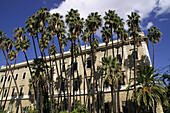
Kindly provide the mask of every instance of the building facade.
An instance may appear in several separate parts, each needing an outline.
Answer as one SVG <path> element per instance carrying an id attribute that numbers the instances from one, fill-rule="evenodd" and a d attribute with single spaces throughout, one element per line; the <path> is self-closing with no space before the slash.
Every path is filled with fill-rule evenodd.
<path id="1" fill-rule="evenodd" d="M 111 41 L 106 48 L 105 43 L 101 43 L 96 49 L 95 56 L 95 68 L 97 77 L 91 76 L 93 72 L 92 73 L 91 67 L 92 69 L 91 48 L 89 47 L 86 48 L 86 65 L 87 79 L 85 79 L 84 74 L 83 61 L 82 63 L 81 55 L 77 55 L 74 61 L 74 68 L 73 66 L 74 74 L 75 79 L 73 84 L 72 76 L 69 80 L 69 85 L 67 86 L 69 91 L 69 95 L 73 95 L 73 88 L 75 91 L 75 99 L 80 102 L 83 103 L 88 100 L 87 89 L 87 84 L 86 80 L 93 84 L 91 86 L 95 87 L 94 82 L 98 85 L 98 92 L 104 91 L 104 103 L 105 109 L 104 107 L 106 113 L 110 113 L 112 111 L 111 96 L 111 87 L 106 84 L 104 88 L 101 81 L 105 79 L 99 72 L 100 68 L 99 68 L 102 64 L 101 62 L 106 50 L 108 51 L 108 56 L 112 56 L 112 50 L 114 50 L 115 55 L 118 59 L 118 60 L 122 62 L 122 67 L 123 79 L 120 84 L 120 93 L 119 91 L 120 99 L 120 110 L 125 113 L 127 110 L 132 113 L 134 111 L 130 108 L 133 107 L 130 103 L 127 108 L 125 107 L 127 103 L 126 101 L 131 99 L 132 90 L 128 91 L 126 89 L 129 84 L 129 81 L 133 78 L 134 74 L 133 57 L 136 53 L 136 65 L 151 65 L 151 62 L 147 46 L 147 38 L 142 33 L 142 39 L 140 46 L 136 46 L 136 52 L 133 52 L 133 40 L 131 39 L 127 40 L 129 42 L 122 46 L 122 43 L 119 41 L 114 41 L 114 47 L 113 49 Z M 32 94 L 34 94 L 32 90 L 29 86 L 29 79 L 32 79 L 26 62 L 23 62 L 16 64 L 15 68 L 13 72 L 14 78 L 17 83 L 21 98 L 19 99 L 16 91 L 16 87 L 13 79 L 11 75 L 11 71 L 5 71 L 7 66 L 2 66 L 0 72 L 0 84 L 1 96 L 0 94 L 1 100 L 3 106 L 6 98 L 7 100 L 5 106 L 5 111 L 12 111 L 17 113 L 20 112 L 19 106 L 20 102 L 22 105 L 23 111 L 27 111 L 28 108 L 35 107 Z M 52 63 L 54 67 L 53 79 L 54 81 L 54 97 L 57 102 L 59 95 L 64 97 L 64 93 L 63 88 L 66 89 L 65 83 L 61 83 L 59 86 L 59 80 L 61 73 L 65 80 L 65 70 L 69 79 L 71 74 L 71 55 L 70 51 L 66 51 L 68 52 L 64 52 L 64 56 L 65 68 L 61 66 L 60 58 L 61 60 L 61 54 L 56 54 L 58 69 L 58 74 L 57 72 L 54 59 Z M 92 95 L 89 100 L 91 100 L 89 104 L 92 110 L 93 103 L 92 102 Z M 82 48 L 83 53 L 83 57 L 85 60 L 85 47 Z M 34 60 L 30 60 L 29 63 L 32 64 Z M 5 80 L 5 73 L 6 73 L 7 77 Z M 162 112 L 162 108 L 158 112 Z M 95 95 L 97 92 L 95 88 Z M 60 99 L 61 104 L 63 100 Z M 49 56 L 45 58 L 49 59 Z M 93 81 L 96 80 L 97 78 L 97 82 Z M 67 94 L 66 92 L 65 90 L 65 94 Z M 98 104 L 96 101 L 96 105 Z"/>

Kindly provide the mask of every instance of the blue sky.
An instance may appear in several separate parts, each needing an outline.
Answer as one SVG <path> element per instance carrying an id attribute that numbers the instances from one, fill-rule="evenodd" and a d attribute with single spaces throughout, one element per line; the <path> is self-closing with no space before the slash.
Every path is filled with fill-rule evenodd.
<path id="1" fill-rule="evenodd" d="M 67 1 L 59 0 L 1 0 L 0 9 L 0 30 L 3 30 L 3 32 L 7 33 L 7 37 L 14 39 L 13 38 L 13 30 L 18 27 L 25 27 L 25 22 L 29 16 L 33 15 L 36 11 L 40 9 L 40 7 L 47 7 L 51 14 L 57 12 L 62 13 L 60 14 L 65 15 L 70 9 L 71 8 L 78 9 L 80 14 L 83 18 L 86 18 L 90 12 L 92 12 L 96 11 L 103 16 L 105 11 L 110 10 L 108 9 L 114 10 L 126 21 L 128 13 L 129 14 L 133 11 L 138 11 L 141 16 L 141 27 L 146 36 L 147 34 L 147 28 L 149 28 L 154 25 L 158 27 L 163 34 L 162 36 L 162 40 L 157 44 L 156 43 L 155 52 L 155 68 L 161 69 L 162 68 L 170 64 L 170 32 L 169 28 L 170 24 L 170 0 L 127 0 L 120 0 L 65 0 Z M 30 59 L 34 58 L 34 54 L 32 50 L 33 50 L 32 46 L 28 51 L 27 53 Z M 5 60 L 2 53 L 0 53 L 0 66 L 5 65 Z M 21 62 L 25 61 L 24 55 L 21 53 L 19 53 L 19 57 L 17 61 L 17 62 Z M 149 50 L 151 58 L 152 60 L 152 45 L 150 42 L 149 46 Z M 101 34 L 98 31 L 97 35 L 100 37 Z M 127 28 L 127 26 L 124 27 Z"/>

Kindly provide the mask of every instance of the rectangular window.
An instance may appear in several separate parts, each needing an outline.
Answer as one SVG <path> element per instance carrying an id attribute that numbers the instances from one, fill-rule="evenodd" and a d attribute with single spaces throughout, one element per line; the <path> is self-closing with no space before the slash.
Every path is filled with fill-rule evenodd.
<path id="1" fill-rule="evenodd" d="M 77 69 L 77 64 L 79 63 L 76 62 L 74 63 L 73 64 L 73 70 L 76 71 Z"/>
<path id="2" fill-rule="evenodd" d="M 1 77 L 1 84 L 3 82 L 3 78 L 5 77 Z"/>
<path id="3" fill-rule="evenodd" d="M 21 79 L 25 79 L 26 75 L 26 72 L 23 73 L 23 78 Z"/>
<path id="4" fill-rule="evenodd" d="M 120 62 L 118 63 L 122 63 L 122 59 L 120 54 L 117 55 L 117 60 Z"/>
<path id="5" fill-rule="evenodd" d="M 64 89 L 65 85 L 65 84 L 62 80 L 61 87 L 61 91 L 64 92 L 65 88 Z"/>
<path id="6" fill-rule="evenodd" d="M 87 62 L 87 68 L 91 68 L 91 59 L 88 59 Z"/>
<path id="7" fill-rule="evenodd" d="M 11 76 L 8 77 L 8 83 L 10 80 Z"/>
<path id="8" fill-rule="evenodd" d="M 22 89 L 23 91 L 23 87 L 21 87 L 20 90 L 20 96 L 23 96 Z"/>
<path id="9" fill-rule="evenodd" d="M 12 96 L 14 96 L 15 88 L 13 88 L 12 92 Z"/>
<path id="10" fill-rule="evenodd" d="M 76 79 L 74 82 L 74 91 L 78 91 L 78 81 Z"/>
<path id="11" fill-rule="evenodd" d="M 18 74 L 16 74 L 15 79 L 16 81 L 18 77 Z"/>
<path id="12" fill-rule="evenodd" d="M 62 72 L 65 72 L 65 65 L 62 65 Z"/>

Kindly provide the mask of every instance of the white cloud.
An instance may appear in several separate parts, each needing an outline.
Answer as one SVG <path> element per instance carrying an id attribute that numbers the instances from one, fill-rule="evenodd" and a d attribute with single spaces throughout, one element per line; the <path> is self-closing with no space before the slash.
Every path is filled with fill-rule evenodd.
<path id="1" fill-rule="evenodd" d="M 156 12 L 156 16 L 160 15 L 164 13 L 170 13 L 170 0 L 159 0 L 157 4 L 157 8 L 153 11 Z"/>
<path id="2" fill-rule="evenodd" d="M 163 18 L 159 19 L 159 21 L 167 21 L 169 19 L 167 18 Z"/>
<path id="3" fill-rule="evenodd" d="M 146 27 L 146 29 L 148 29 L 153 26 L 153 23 L 151 22 L 149 22 Z"/>
<path id="4" fill-rule="evenodd" d="M 156 1 L 154 0 L 119 0 L 64 0 L 58 7 L 58 8 L 51 9 L 50 12 L 51 13 L 59 12 L 60 13 L 63 15 L 66 15 L 67 13 L 71 8 L 78 9 L 79 12 L 82 17 L 85 18 L 92 12 L 94 12 L 96 11 L 103 16 L 106 10 L 107 12 L 109 9 L 114 10 L 116 10 L 116 14 L 117 13 L 123 18 L 126 20 L 127 19 L 127 15 L 131 13 L 130 12 L 138 10 L 140 15 L 141 15 L 141 18 L 145 18 L 149 16 L 149 14 L 156 6 Z"/>
<path id="5" fill-rule="evenodd" d="M 91 12 L 95 12 L 97 11 L 102 17 L 105 15 L 105 11 L 111 10 L 115 10 L 118 15 L 126 21 L 128 19 L 127 16 L 127 15 L 131 15 L 129 14 L 134 11 L 138 11 L 141 17 L 141 21 L 142 20 L 149 17 L 150 13 L 154 11 L 157 14 L 155 15 L 159 15 L 163 13 L 170 13 L 170 0 L 66 0 L 61 3 L 60 3 L 58 7 L 53 9 L 50 9 L 50 13 L 52 14 L 57 12 L 65 16 L 67 13 L 71 8 L 78 9 L 79 12 L 81 17 L 86 18 Z M 151 22 L 149 22 L 147 27 L 149 27 L 151 26 Z M 127 25 L 125 26 L 126 30 L 128 28 Z M 145 27 L 144 27 L 145 29 L 147 28 Z"/>

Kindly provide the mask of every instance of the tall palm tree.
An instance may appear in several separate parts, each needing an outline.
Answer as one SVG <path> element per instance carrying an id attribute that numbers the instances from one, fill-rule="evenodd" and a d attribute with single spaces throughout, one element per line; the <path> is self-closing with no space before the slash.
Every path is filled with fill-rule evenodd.
<path id="1" fill-rule="evenodd" d="M 104 58 L 107 57 L 108 57 L 108 51 L 107 47 L 108 49 L 108 44 L 110 40 L 111 36 L 112 38 L 111 34 L 112 36 L 111 30 L 108 26 L 104 25 L 106 26 L 102 27 L 102 30 L 101 30 L 103 42 L 105 42 L 106 46 L 105 53 L 104 54 Z M 103 79 L 103 75 L 102 73 L 101 82 L 101 90 L 103 93 L 102 100 L 102 104 L 100 105 L 104 106 L 104 96 L 105 98 L 104 91 L 104 87 L 103 83 L 104 85 Z M 106 70 L 105 75 L 106 77 L 107 72 Z M 101 110 L 104 111 L 104 109 Z M 104 108 L 103 106 L 102 108 Z"/>
<path id="2" fill-rule="evenodd" d="M 6 33 L 3 33 L 2 29 L 1 31 L 0 29 L 0 50 L 1 48 L 3 52 L 3 43 L 6 38 Z M 3 93 L 4 91 L 4 89 L 7 77 L 7 66 L 5 72 L 5 77 L 4 81 L 0 94 Z M 2 100 L 1 98 L 1 102 L 2 104 Z M 6 65 L 7 65 L 7 64 L 6 63 Z M 4 94 L 2 94 L 2 95 L 3 95 Z"/>
<path id="3" fill-rule="evenodd" d="M 137 73 L 137 77 L 136 81 L 138 82 L 139 87 L 137 89 L 137 104 L 141 109 L 139 110 L 143 110 L 140 112 L 145 112 L 149 110 L 150 112 L 155 109 L 153 108 L 155 107 L 154 104 L 157 103 L 155 104 L 163 103 L 163 99 L 167 98 L 166 97 L 165 92 L 166 92 L 166 88 L 161 84 L 160 83 L 159 74 L 155 74 L 157 70 L 154 70 L 154 68 L 147 65 L 145 66 L 140 66 L 138 67 L 139 71 L 138 75 Z M 133 102 L 135 98 L 134 95 L 135 92 L 133 92 L 132 96 L 132 100 Z M 132 84 L 128 87 L 134 87 L 134 84 Z"/>
<path id="4" fill-rule="evenodd" d="M 153 44 L 153 68 L 154 66 L 154 61 L 155 57 L 154 59 L 155 55 L 155 44 L 157 44 L 161 39 L 161 37 L 162 33 L 158 30 L 160 29 L 155 26 L 154 26 L 149 29 L 148 30 L 148 35 L 147 35 L 149 39 Z"/>
<path id="5" fill-rule="evenodd" d="M 136 96 L 136 60 L 135 62 L 136 58 L 136 54 L 135 53 L 136 49 L 136 45 L 137 39 L 135 38 L 139 37 L 139 33 L 141 30 L 139 25 L 140 21 L 139 18 L 140 20 L 140 15 L 139 17 L 138 13 L 134 12 L 132 12 L 130 16 L 129 14 L 128 17 L 127 23 L 129 27 L 128 31 L 130 34 L 130 36 L 133 36 L 134 50 L 134 82 L 135 96 L 135 103 L 134 101 L 135 105 L 134 103 L 135 107 L 134 105 L 135 109 L 135 113 L 137 112 L 136 108 L 137 110 L 136 103 L 137 105 L 136 101 L 137 97 Z"/>
<path id="6" fill-rule="evenodd" d="M 90 36 L 90 43 L 92 55 L 92 59 L 93 71 L 93 84 L 95 83 L 94 79 L 95 75 L 96 77 L 95 72 L 96 74 L 95 69 L 95 50 L 94 52 L 95 48 L 94 46 L 95 40 L 95 39 L 94 35 L 99 28 L 100 27 L 102 26 L 102 20 L 101 15 L 98 14 L 98 12 L 94 12 L 88 15 L 90 16 L 87 17 L 85 25 L 87 26 L 87 30 L 88 28 L 89 30 L 92 35 L 92 40 Z M 97 76 L 96 79 L 96 84 L 97 98 L 97 103 L 98 101 L 99 102 L 99 98 L 97 82 Z M 93 88 L 93 90 L 93 100 L 94 102 L 94 97 L 95 93 Z M 97 110 L 98 113 L 99 111 L 99 103 L 98 103 Z M 95 108 L 95 104 L 93 101 L 93 105 Z M 93 86 L 94 88 L 94 85 Z"/>
<path id="7" fill-rule="evenodd" d="M 66 20 L 65 20 L 67 25 L 69 26 L 69 31 L 70 35 L 69 36 L 71 43 L 71 74 L 73 77 L 73 85 L 74 87 L 75 86 L 74 80 L 75 81 L 73 66 L 74 62 L 74 57 L 73 53 L 75 53 L 73 51 L 74 47 L 73 46 L 76 39 L 76 35 L 77 35 L 79 28 L 78 30 L 76 26 L 75 26 L 77 21 L 77 17 L 78 18 L 80 14 L 79 15 L 78 10 L 71 9 L 66 16 Z M 73 100 L 73 104 L 75 104 L 75 93 L 74 88 L 73 86 Z M 71 97 L 70 98 L 70 105 L 71 103 Z M 69 94 L 71 95 L 71 93 Z M 70 79 L 71 81 L 71 78 Z"/>

